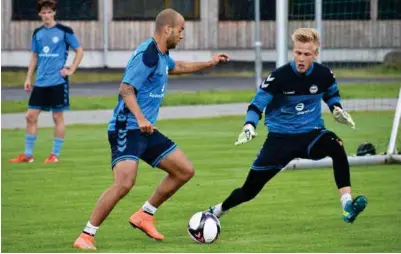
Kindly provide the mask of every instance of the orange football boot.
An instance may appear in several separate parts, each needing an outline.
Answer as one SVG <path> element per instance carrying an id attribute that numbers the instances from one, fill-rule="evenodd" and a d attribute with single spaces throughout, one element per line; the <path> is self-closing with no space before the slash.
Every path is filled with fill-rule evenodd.
<path id="1" fill-rule="evenodd" d="M 34 161 L 34 157 L 32 156 L 26 156 L 26 155 L 22 153 L 23 154 L 21 154 L 16 157 L 9 160 L 10 163 L 30 163 Z"/>
<path id="2" fill-rule="evenodd" d="M 129 218 L 129 223 L 135 228 L 137 228 L 144 232 L 145 234 L 154 239 L 159 240 L 163 240 L 164 236 L 158 232 L 155 226 L 155 222 L 153 216 L 149 214 L 145 213 L 143 209 L 141 209 L 138 211 Z"/>
<path id="3" fill-rule="evenodd" d="M 89 235 L 85 233 L 81 233 L 79 237 L 76 240 L 73 245 L 73 248 L 77 248 L 83 250 L 96 250 L 94 236 Z"/>
<path id="4" fill-rule="evenodd" d="M 57 156 L 53 154 L 52 155 L 51 153 L 47 159 L 46 158 L 44 162 L 45 164 L 49 164 L 58 163 L 59 161 L 59 160 Z"/>

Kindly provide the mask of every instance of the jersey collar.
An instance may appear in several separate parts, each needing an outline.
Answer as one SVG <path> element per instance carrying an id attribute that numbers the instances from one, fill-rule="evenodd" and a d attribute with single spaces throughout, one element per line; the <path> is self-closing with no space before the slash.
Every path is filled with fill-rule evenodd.
<path id="1" fill-rule="evenodd" d="M 152 41 L 156 46 L 157 49 L 160 54 L 165 55 L 169 55 L 169 51 L 167 49 L 166 53 L 161 52 L 159 48 L 158 47 L 156 40 L 152 37 L 151 36 Z"/>

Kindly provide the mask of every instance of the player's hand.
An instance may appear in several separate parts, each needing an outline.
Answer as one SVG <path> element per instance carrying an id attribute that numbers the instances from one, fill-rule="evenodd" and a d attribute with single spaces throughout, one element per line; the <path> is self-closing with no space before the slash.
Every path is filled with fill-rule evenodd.
<path id="1" fill-rule="evenodd" d="M 210 61 L 210 62 L 212 65 L 213 66 L 217 65 L 219 63 L 225 63 L 229 61 L 229 56 L 227 54 L 221 53 L 219 53 L 215 55 Z"/>
<path id="2" fill-rule="evenodd" d="M 60 70 L 61 75 L 64 77 L 66 77 L 71 75 L 76 71 L 70 68 L 64 68 Z"/>
<path id="3" fill-rule="evenodd" d="M 30 80 L 26 80 L 24 84 L 24 90 L 27 92 L 31 92 L 32 88 L 32 85 Z"/>
<path id="4" fill-rule="evenodd" d="M 146 133 L 153 134 L 155 129 L 157 129 L 156 127 L 151 124 L 148 120 L 144 119 L 140 120 L 138 120 L 138 125 L 140 129 L 141 132 Z"/>
<path id="5" fill-rule="evenodd" d="M 257 134 L 255 131 L 255 128 L 250 124 L 246 124 L 243 128 L 242 132 L 239 135 L 235 143 L 233 144 L 238 145 L 239 145 L 247 142 L 253 139 Z"/>
<path id="6" fill-rule="evenodd" d="M 343 110 L 339 107 L 338 106 L 334 106 L 333 115 L 336 121 L 340 123 L 349 125 L 352 129 L 355 129 L 355 124 L 350 114 Z"/>

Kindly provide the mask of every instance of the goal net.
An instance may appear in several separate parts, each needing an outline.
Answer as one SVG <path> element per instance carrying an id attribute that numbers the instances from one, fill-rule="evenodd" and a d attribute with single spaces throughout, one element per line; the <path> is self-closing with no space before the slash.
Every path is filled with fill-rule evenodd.
<path id="1" fill-rule="evenodd" d="M 288 37 L 299 27 L 308 27 L 317 28 L 316 3 L 321 3 L 321 37 L 322 43 L 320 61 L 330 67 L 336 75 L 344 108 L 359 119 L 359 127 L 357 122 L 356 135 L 361 144 L 370 143 L 375 147 L 376 153 L 374 154 L 356 156 L 358 150 L 348 151 L 350 165 L 360 165 L 392 163 L 401 163 L 400 155 L 401 147 L 400 119 L 401 109 L 401 29 L 401 1 L 389 0 L 289 0 L 288 21 Z M 319 161 L 297 159 L 292 161 L 286 168 L 297 168 L 328 167 L 332 165 L 331 159 L 327 158 Z M 373 135 L 367 130 L 377 123 L 364 120 L 374 117 L 381 114 L 380 122 L 382 129 L 381 135 Z M 329 129 L 335 127 L 334 122 L 326 124 Z M 323 110 L 328 111 L 326 105 Z"/>

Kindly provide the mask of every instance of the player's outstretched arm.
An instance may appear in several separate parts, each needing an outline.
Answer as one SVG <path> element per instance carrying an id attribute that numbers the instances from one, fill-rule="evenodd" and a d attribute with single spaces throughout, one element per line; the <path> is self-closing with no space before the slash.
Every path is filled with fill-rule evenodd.
<path id="1" fill-rule="evenodd" d="M 195 72 L 211 67 L 215 66 L 220 63 L 224 63 L 229 61 L 229 57 L 228 55 L 223 53 L 219 53 L 214 56 L 211 60 L 203 62 L 193 62 L 179 61 L 175 61 L 175 65 L 174 68 L 168 73 L 174 74 L 178 74 L 191 73 Z"/>
<path id="2" fill-rule="evenodd" d="M 350 114 L 342 109 L 342 108 L 338 106 L 334 106 L 333 112 L 333 116 L 336 121 L 343 124 L 347 124 L 349 126 L 353 129 L 355 129 L 355 124 Z"/>
<path id="3" fill-rule="evenodd" d="M 273 97 L 271 94 L 262 88 L 259 88 L 255 96 L 248 107 L 244 126 L 242 130 L 234 144 L 239 145 L 247 142 L 251 140 L 258 135 L 255 130 L 258 123 L 262 116 L 262 114 L 267 105 L 269 104 Z"/>
<path id="4" fill-rule="evenodd" d="M 135 88 L 131 85 L 125 83 L 121 83 L 119 90 L 120 91 L 120 95 L 123 99 L 127 107 L 137 120 L 139 127 L 142 132 L 153 133 L 156 128 L 156 127 L 151 124 L 144 116 L 138 104 L 135 94 Z"/>

